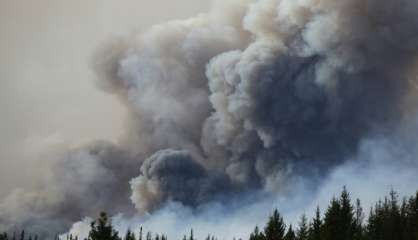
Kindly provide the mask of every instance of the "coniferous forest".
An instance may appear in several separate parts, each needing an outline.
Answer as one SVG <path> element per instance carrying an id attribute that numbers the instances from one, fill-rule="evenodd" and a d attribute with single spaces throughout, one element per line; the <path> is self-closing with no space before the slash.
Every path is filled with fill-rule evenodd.
<path id="1" fill-rule="evenodd" d="M 299 220 L 297 226 L 289 225 L 277 209 L 268 217 L 265 227 L 256 225 L 248 240 L 418 240 L 418 191 L 415 196 L 405 197 L 401 199 L 395 191 L 391 191 L 389 195 L 382 200 L 378 200 L 370 210 L 366 213 L 361 205 L 360 199 L 352 200 L 349 192 L 344 188 L 339 197 L 334 197 L 322 214 L 320 207 L 318 207 L 310 220 L 306 215 L 302 215 Z M 96 221 L 92 222 L 88 238 L 84 240 L 168 240 L 167 236 L 163 234 L 147 232 L 143 234 L 143 230 L 140 226 L 135 230 L 128 230 L 122 237 L 114 228 L 106 213 L 102 212 Z M 38 236 L 34 233 L 28 234 L 23 230 L 18 232 L 0 234 L 0 240 L 38 240 Z M 196 240 L 192 230 L 181 240 Z M 210 234 L 203 240 L 217 240 L 216 231 Z M 66 235 L 63 240 L 78 240 L 78 236 Z M 164 232 L 163 228 L 160 232 Z M 59 239 L 58 234 L 56 239 Z"/>

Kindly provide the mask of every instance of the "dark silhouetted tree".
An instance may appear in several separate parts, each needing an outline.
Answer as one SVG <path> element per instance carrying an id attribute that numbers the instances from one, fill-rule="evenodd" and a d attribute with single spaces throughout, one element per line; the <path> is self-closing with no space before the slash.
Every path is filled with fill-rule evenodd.
<path id="1" fill-rule="evenodd" d="M 253 232 L 253 233 L 250 234 L 250 238 L 248 239 L 253 240 L 265 240 L 265 237 L 263 233 L 259 231 L 259 230 L 258 226 L 256 226 Z"/>
<path id="2" fill-rule="evenodd" d="M 318 206 L 316 209 L 315 216 L 310 225 L 309 232 L 309 240 L 321 240 L 322 238 L 322 228 L 323 222 L 322 222 L 320 209 Z"/>
<path id="3" fill-rule="evenodd" d="M 340 197 L 340 201 L 341 209 L 339 219 L 339 224 L 338 228 L 340 232 L 339 237 L 343 240 L 352 240 L 354 239 L 356 223 L 354 216 L 354 206 L 352 205 L 350 196 L 346 188 L 347 187 L 344 187 Z"/>
<path id="4" fill-rule="evenodd" d="M 309 236 L 309 229 L 306 215 L 304 214 L 303 214 L 299 222 L 298 228 L 296 234 L 296 239 L 299 240 L 308 240 Z"/>
<path id="5" fill-rule="evenodd" d="M 88 240 L 120 240 L 119 235 L 118 237 L 118 232 L 114 230 L 110 222 L 109 221 L 106 213 L 102 212 L 100 215 L 99 219 L 96 220 L 91 223 L 91 229 L 89 233 Z"/>
<path id="6" fill-rule="evenodd" d="M 143 229 L 141 225 L 139 234 L 138 239 L 138 240 L 142 240 L 143 233 Z"/>
<path id="7" fill-rule="evenodd" d="M 296 235 L 292 227 L 292 225 L 290 225 L 286 234 L 284 237 L 285 240 L 296 240 Z"/>
<path id="8" fill-rule="evenodd" d="M 276 209 L 270 217 L 264 231 L 265 239 L 268 240 L 283 240 L 285 234 L 286 226 L 284 222 L 277 209 Z"/>
<path id="9" fill-rule="evenodd" d="M 340 232 L 340 218 L 341 206 L 339 201 L 334 197 L 331 201 L 330 205 L 329 205 L 327 210 L 325 213 L 324 223 L 323 225 L 322 234 L 323 234 L 321 239 L 328 240 L 339 240 L 341 239 Z"/>
<path id="10" fill-rule="evenodd" d="M 4 233 L 0 234 L 0 240 L 8 240 L 8 235 L 5 231 Z"/>
<path id="11" fill-rule="evenodd" d="M 364 216 L 363 209 L 361 206 L 361 204 L 360 199 L 357 199 L 356 202 L 355 213 L 354 232 L 354 240 L 363 240 L 364 238 L 364 231 L 363 226 Z"/>
<path id="12" fill-rule="evenodd" d="M 129 229 L 128 229 L 125 235 L 124 240 L 134 240 L 136 239 L 134 233 Z"/>

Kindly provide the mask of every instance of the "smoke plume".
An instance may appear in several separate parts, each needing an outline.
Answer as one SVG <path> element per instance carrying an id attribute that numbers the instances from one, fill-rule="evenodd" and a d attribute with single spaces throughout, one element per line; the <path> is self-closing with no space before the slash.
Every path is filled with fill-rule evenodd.
<path id="1" fill-rule="evenodd" d="M 415 86 L 418 51 L 418 2 L 410 0 L 352 0 L 348 1 L 314 0 L 230 0 L 225 2 L 215 1 L 210 12 L 190 19 L 161 24 L 138 36 L 115 40 L 100 49 L 94 58 L 93 65 L 98 74 L 100 88 L 116 96 L 129 112 L 125 136 L 116 144 L 102 142 L 64 152 L 61 160 L 51 168 L 51 175 L 36 189 L 16 191 L 0 204 L 0 226 L 7 229 L 19 226 L 29 226 L 48 234 L 68 229 L 71 223 L 104 209 L 114 214 L 123 213 L 135 219 L 159 216 L 174 204 L 177 217 L 189 211 L 200 220 L 211 209 L 229 219 L 244 215 L 235 205 L 248 206 L 255 212 L 260 209 L 269 210 L 272 202 L 287 196 L 288 213 L 297 207 L 309 206 L 309 201 L 292 201 L 307 196 L 313 199 L 329 188 L 329 181 L 349 186 L 348 178 L 340 181 L 333 178 L 345 171 L 354 177 L 357 168 L 396 169 L 416 173 L 417 162 L 412 152 L 416 145 L 412 135 L 417 129 Z M 380 160 L 370 153 L 384 153 Z M 80 222 L 75 228 L 84 227 Z M 378 170 L 365 173 L 376 174 Z"/>

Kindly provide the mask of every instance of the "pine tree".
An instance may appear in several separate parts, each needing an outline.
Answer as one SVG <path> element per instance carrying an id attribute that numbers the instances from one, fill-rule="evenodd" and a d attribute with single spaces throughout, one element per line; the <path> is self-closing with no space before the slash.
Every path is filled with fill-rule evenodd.
<path id="1" fill-rule="evenodd" d="M 293 230 L 292 225 L 290 225 L 286 234 L 284 237 L 285 240 L 296 240 L 296 236 L 294 231 Z"/>
<path id="2" fill-rule="evenodd" d="M 371 211 L 368 220 L 365 233 L 366 240 L 372 240 L 376 239 L 383 240 L 417 240 L 410 237 L 411 230 L 408 229 L 408 205 L 405 199 L 401 207 L 399 206 L 398 199 L 396 192 L 392 190 L 389 198 L 385 198 L 384 202 L 380 201 L 376 203 L 374 207 Z"/>
<path id="3" fill-rule="evenodd" d="M 308 240 L 309 234 L 309 230 L 307 220 L 307 218 L 305 214 L 303 214 L 300 220 L 296 235 L 296 239 L 299 240 Z"/>
<path id="4" fill-rule="evenodd" d="M 135 240 L 135 236 L 133 232 L 129 229 L 128 229 L 125 235 L 124 240 Z"/>
<path id="5" fill-rule="evenodd" d="M 334 197 L 331 201 L 331 202 L 325 214 L 324 222 L 322 231 L 324 240 L 340 240 L 342 239 L 340 229 L 340 218 L 341 206 L 339 201 Z"/>
<path id="6" fill-rule="evenodd" d="M 378 214 L 379 204 L 381 202 L 377 202 L 379 203 L 376 203 L 374 209 L 373 207 L 371 208 L 367 222 L 366 229 L 366 239 L 371 240 L 375 239 L 379 239 L 380 233 L 379 224 L 380 226 Z"/>
<path id="7" fill-rule="evenodd" d="M 140 230 L 138 240 L 142 240 L 143 230 L 142 226 L 141 225 Z"/>
<path id="8" fill-rule="evenodd" d="M 258 226 L 256 226 L 253 232 L 253 233 L 250 234 L 250 238 L 248 239 L 253 240 L 265 240 L 265 237 L 263 233 L 259 231 L 259 230 Z"/>
<path id="9" fill-rule="evenodd" d="M 309 240 L 321 240 L 322 238 L 322 233 L 321 235 L 322 228 L 323 222 L 322 224 L 320 208 L 318 206 L 315 213 L 315 216 L 311 224 L 310 223 L 309 234 Z"/>
<path id="10" fill-rule="evenodd" d="M 405 198 L 403 198 L 402 203 L 400 210 L 400 217 L 402 234 L 401 239 L 405 239 L 404 240 L 408 239 L 409 232 L 411 231 L 408 220 L 408 206 L 407 199 Z"/>
<path id="11" fill-rule="evenodd" d="M 88 240 L 120 240 L 119 236 L 118 238 L 118 233 L 114 230 L 111 224 L 108 220 L 107 214 L 103 212 L 102 212 L 98 220 L 91 223 L 91 229 L 89 233 Z"/>
<path id="12" fill-rule="evenodd" d="M 390 234 L 390 239 L 397 240 L 402 240 L 402 225 L 400 206 L 399 207 L 398 197 L 397 193 L 393 190 L 391 190 L 390 195 L 390 208 L 389 223 L 391 231 Z"/>
<path id="13" fill-rule="evenodd" d="M 283 240 L 284 238 L 286 226 L 285 225 L 283 219 L 280 215 L 277 209 L 276 209 L 273 214 L 274 215 L 271 215 L 267 224 L 264 231 L 265 236 L 266 240 Z"/>
<path id="14" fill-rule="evenodd" d="M 406 211 L 406 226 L 407 224 L 406 230 L 408 234 L 407 235 L 407 240 L 418 240 L 418 192 L 417 192 L 415 197 L 410 197 L 407 204 Z"/>
<path id="15" fill-rule="evenodd" d="M 355 214 L 354 231 L 354 240 L 363 240 L 364 238 L 363 219 L 364 221 L 363 207 L 362 209 L 360 199 L 357 199 L 356 202 Z"/>
<path id="16" fill-rule="evenodd" d="M 339 218 L 339 227 L 340 235 L 342 240 L 353 240 L 354 238 L 355 229 L 356 223 L 354 217 L 354 208 L 351 202 L 350 196 L 346 188 L 347 187 L 344 187 L 342 192 L 340 198 L 341 209 Z"/>
<path id="17" fill-rule="evenodd" d="M 4 233 L 0 234 L 0 240 L 8 240 L 8 235 L 5 231 Z"/>

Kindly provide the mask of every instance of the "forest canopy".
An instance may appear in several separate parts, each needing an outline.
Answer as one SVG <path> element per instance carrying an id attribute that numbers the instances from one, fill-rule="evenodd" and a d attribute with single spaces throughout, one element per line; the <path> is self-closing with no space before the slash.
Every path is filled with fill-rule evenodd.
<path id="1" fill-rule="evenodd" d="M 392 190 L 389 195 L 382 200 L 377 201 L 367 214 L 364 211 L 360 199 L 353 200 L 345 187 L 339 197 L 335 197 L 331 199 L 323 214 L 318 206 L 311 220 L 305 214 L 300 217 L 297 226 L 293 226 L 287 222 L 277 209 L 268 218 L 267 222 L 264 227 L 255 226 L 254 230 L 250 235 L 248 240 L 418 240 L 418 190 L 415 196 L 405 197 L 400 199 L 397 193 Z M 105 212 L 101 212 L 99 216 L 95 221 L 91 222 L 89 236 L 84 240 L 168 240 L 167 235 L 149 232 L 144 233 L 141 226 L 134 230 L 129 229 L 124 233 L 119 233 L 112 225 L 111 220 Z M 27 234 L 23 229 L 21 232 L 5 233 L 0 234 L 0 240 L 38 240 L 38 236 L 34 233 Z M 56 240 L 60 239 L 65 240 L 78 240 L 78 236 L 68 235 L 56 236 Z M 194 237 L 193 228 L 188 235 L 184 235 L 183 240 L 198 240 Z M 208 235 L 205 240 L 219 240 L 216 236 L 216 228 L 214 232 Z M 160 232 L 164 232 L 163 228 Z"/>

